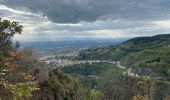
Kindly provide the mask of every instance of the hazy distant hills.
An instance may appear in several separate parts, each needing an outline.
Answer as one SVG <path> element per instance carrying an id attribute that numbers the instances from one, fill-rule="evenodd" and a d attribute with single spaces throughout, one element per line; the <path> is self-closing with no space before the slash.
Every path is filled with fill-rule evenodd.
<path id="1" fill-rule="evenodd" d="M 90 47 L 96 47 L 105 46 L 119 44 L 128 39 L 126 38 L 122 38 L 120 39 L 90 39 L 84 40 L 86 39 L 80 40 L 71 40 L 55 41 L 44 41 L 38 42 L 40 41 L 34 42 L 21 42 L 21 46 L 22 46 L 21 48 L 30 46 L 34 48 L 34 49 L 41 50 L 48 49 L 63 48 L 67 47 L 70 48 L 75 48 Z"/>

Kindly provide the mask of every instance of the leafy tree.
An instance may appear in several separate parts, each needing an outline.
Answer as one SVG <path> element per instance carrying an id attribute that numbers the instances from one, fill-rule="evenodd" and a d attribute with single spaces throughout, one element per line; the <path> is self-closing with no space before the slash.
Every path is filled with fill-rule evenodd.
<path id="1" fill-rule="evenodd" d="M 15 22 L 15 21 L 12 22 L 8 20 L 2 20 L 0 17 L 0 49 L 1 53 L 0 54 L 6 56 L 9 52 L 10 51 L 13 49 L 14 49 L 12 45 L 12 39 L 15 34 L 21 34 L 22 30 L 23 30 L 23 26 L 18 24 L 20 23 L 19 22 Z"/>
<path id="2" fill-rule="evenodd" d="M 17 63 L 19 63 L 20 62 L 23 55 L 22 52 L 16 52 L 15 49 L 19 47 L 19 45 L 18 41 L 14 47 L 13 44 L 12 39 L 15 34 L 21 34 L 23 26 L 21 24 L 20 26 L 18 22 L 12 22 L 8 20 L 1 20 L 0 18 L 0 99 L 6 100 L 10 100 L 12 99 L 16 100 L 25 99 L 29 98 L 32 94 L 32 91 L 39 89 L 38 86 L 38 84 L 33 76 L 21 70 L 21 65 Z"/>

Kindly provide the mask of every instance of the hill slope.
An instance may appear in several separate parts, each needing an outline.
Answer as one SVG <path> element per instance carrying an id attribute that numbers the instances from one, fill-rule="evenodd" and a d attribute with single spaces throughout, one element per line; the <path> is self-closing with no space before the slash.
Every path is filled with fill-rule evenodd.
<path id="1" fill-rule="evenodd" d="M 133 68 L 133 71 L 139 74 L 144 75 L 166 75 L 166 76 L 170 74 L 169 71 L 170 71 L 169 66 L 170 68 L 169 62 L 170 64 L 170 34 L 164 34 L 162 35 L 158 35 L 150 37 L 139 37 L 128 40 L 117 46 L 101 47 L 102 48 L 91 49 L 84 51 L 81 52 L 77 58 L 77 59 L 82 60 L 90 59 L 91 60 L 109 60 L 120 61 L 122 65 L 127 66 L 125 67 Z"/>
<path id="2" fill-rule="evenodd" d="M 114 70 L 115 68 L 110 69 L 107 71 L 103 71 L 105 72 L 100 79 L 101 79 L 98 84 L 106 99 L 107 100 L 112 100 L 109 98 L 120 100 L 169 100 L 170 98 L 170 77 L 169 79 L 170 73 L 170 34 L 162 34 L 164 35 L 160 35 L 149 37 L 139 37 L 128 40 L 117 46 L 109 46 L 92 49 L 87 50 L 80 52 L 79 56 L 76 57 L 76 59 L 83 60 L 107 60 L 120 61 L 120 65 L 126 67 L 126 68 L 131 70 L 131 72 L 138 75 L 139 76 L 133 77 L 126 75 L 120 75 L 121 71 L 116 70 L 115 72 Z"/>

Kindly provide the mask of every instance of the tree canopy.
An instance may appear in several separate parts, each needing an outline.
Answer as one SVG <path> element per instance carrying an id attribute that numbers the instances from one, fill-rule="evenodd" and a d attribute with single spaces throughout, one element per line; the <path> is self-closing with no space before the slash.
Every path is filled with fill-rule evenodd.
<path id="1" fill-rule="evenodd" d="M 8 54 L 9 52 L 10 51 L 14 49 L 14 48 L 13 44 L 12 39 L 15 34 L 21 34 L 22 30 L 23 30 L 23 26 L 18 23 L 20 22 L 12 21 L 12 22 L 8 20 L 2 20 L 0 17 L 0 54 L 1 58 L 4 54 L 4 56 Z M 18 44 L 16 44 L 16 47 L 18 47 Z"/>

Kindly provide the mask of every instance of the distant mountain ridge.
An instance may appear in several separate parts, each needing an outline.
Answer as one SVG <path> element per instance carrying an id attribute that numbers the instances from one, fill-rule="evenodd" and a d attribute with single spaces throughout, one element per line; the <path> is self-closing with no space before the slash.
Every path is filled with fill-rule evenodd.
<path id="1" fill-rule="evenodd" d="M 165 40 L 169 40 L 170 42 L 170 34 L 160 34 L 162 35 L 157 35 L 149 37 L 138 37 L 130 39 L 124 42 L 123 43 L 123 44 L 129 42 L 133 42 L 137 43 L 141 41 L 149 42 L 153 42 L 152 41 L 160 39 Z"/>
<path id="2" fill-rule="evenodd" d="M 119 44 L 128 39 L 95 39 L 93 40 L 73 40 L 57 41 L 50 41 L 34 42 L 21 42 L 22 46 L 21 48 L 25 48 L 23 47 L 27 46 L 25 47 L 30 46 L 34 48 L 34 49 L 41 50 L 50 49 L 63 48 L 67 47 L 71 48 L 75 48 L 90 47 L 96 47 L 109 45 L 114 44 L 114 45 Z"/>
<path id="3" fill-rule="evenodd" d="M 144 46 L 142 47 L 146 46 L 150 46 L 153 47 L 157 46 L 161 46 L 170 44 L 170 34 L 160 34 L 162 35 L 158 35 L 150 37 L 141 37 L 133 38 L 122 43 L 121 45 L 126 46 L 124 45 L 129 45 L 131 48 L 137 46 Z"/>

